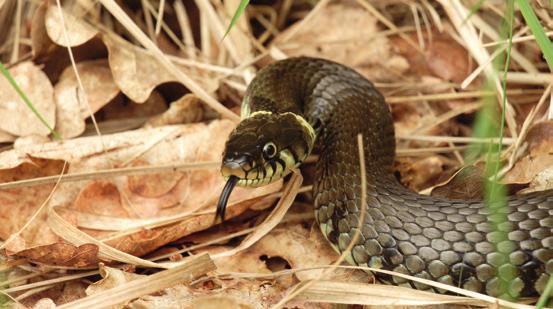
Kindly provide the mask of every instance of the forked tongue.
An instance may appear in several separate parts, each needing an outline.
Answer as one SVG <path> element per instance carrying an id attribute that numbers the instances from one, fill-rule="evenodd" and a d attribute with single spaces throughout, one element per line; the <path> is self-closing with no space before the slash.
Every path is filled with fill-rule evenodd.
<path id="1" fill-rule="evenodd" d="M 231 175 L 233 176 L 230 176 L 227 182 L 224 187 L 218 202 L 217 205 L 216 211 L 216 215 L 215 219 L 220 218 L 222 223 L 224 220 L 225 212 L 228 201 L 229 198 L 232 191 L 239 179 L 237 176 Z"/>

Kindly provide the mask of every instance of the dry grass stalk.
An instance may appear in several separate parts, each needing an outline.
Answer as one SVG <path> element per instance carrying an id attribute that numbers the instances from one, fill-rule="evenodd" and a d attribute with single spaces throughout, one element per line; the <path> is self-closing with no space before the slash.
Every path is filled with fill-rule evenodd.
<path id="1" fill-rule="evenodd" d="M 86 309 L 93 307 L 106 307 L 124 303 L 136 298 L 153 293 L 180 283 L 188 283 L 199 277 L 211 271 L 215 270 L 216 266 L 207 253 L 187 258 L 181 264 L 174 268 L 165 270 L 149 276 L 131 281 L 108 290 L 62 305 L 56 308 L 75 309 L 81 308 Z"/>
<path id="2" fill-rule="evenodd" d="M 181 172 L 202 169 L 208 169 L 220 167 L 220 162 L 208 161 L 210 162 L 183 163 L 179 163 L 163 165 L 141 166 L 137 166 L 94 171 L 73 173 L 64 175 L 60 180 L 61 183 L 88 180 L 99 179 L 109 177 L 143 175 L 147 174 L 169 172 Z M 33 186 L 54 183 L 58 180 L 59 176 L 55 175 L 8 182 L 0 184 L 0 190 L 10 189 L 28 186 Z"/>
<path id="3" fill-rule="evenodd" d="M 211 107 L 222 115 L 237 122 L 239 121 L 239 117 L 231 111 L 222 105 L 212 97 L 199 85 L 192 79 L 177 68 L 167 57 L 142 31 L 124 12 L 114 0 L 99 0 L 102 4 L 143 46 L 156 56 L 162 66 L 171 73 L 183 84 Z"/>

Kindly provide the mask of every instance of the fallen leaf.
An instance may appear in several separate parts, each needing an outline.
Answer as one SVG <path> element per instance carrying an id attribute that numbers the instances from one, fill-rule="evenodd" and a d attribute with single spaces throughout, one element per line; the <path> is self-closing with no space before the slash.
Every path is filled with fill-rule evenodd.
<path id="1" fill-rule="evenodd" d="M 182 172 L 121 176 L 97 180 L 63 183 L 55 192 L 49 207 L 62 205 L 55 210 L 64 209 L 59 214 L 70 224 L 122 251 L 140 256 L 191 233 L 208 228 L 214 224 L 214 206 L 225 183 L 216 165 L 209 169 L 186 170 Z M 227 136 L 236 124 L 226 120 L 217 120 L 207 124 L 202 123 L 144 129 L 99 137 L 89 137 L 43 144 L 25 144 L 10 151 L 0 152 L 0 160 L 7 176 L 29 164 L 29 157 L 39 157 L 47 163 L 56 158 L 69 161 L 69 173 L 107 169 L 113 166 L 147 166 L 173 164 L 177 162 L 219 162 Z M 0 213 L 0 223 L 9 220 L 10 224 L 1 224 L 0 235 L 4 240 L 21 227 L 50 192 L 52 185 L 44 185 L 0 191 L 0 199 L 3 205 L 11 205 L 10 215 Z M 281 181 L 271 185 L 256 189 L 236 188 L 231 197 L 227 211 L 227 220 L 251 208 L 267 208 L 274 202 L 275 198 L 267 195 L 280 189 Z M 44 213 L 33 224 L 41 229 L 39 233 L 37 229 L 26 230 L 22 236 L 25 241 L 22 251 L 40 245 L 56 245 L 62 239 L 43 224 L 46 218 Z M 37 190 L 25 195 L 26 199 L 19 196 L 22 190 Z"/>
<path id="2" fill-rule="evenodd" d="M 52 41 L 61 46 L 68 47 L 72 47 L 80 45 L 92 39 L 98 32 L 83 19 L 85 11 L 77 12 L 77 9 L 82 9 L 78 6 L 71 6 L 71 11 L 67 8 L 62 8 L 63 19 L 60 15 L 60 11 L 57 5 L 50 5 L 47 9 L 44 20 L 46 31 Z M 66 35 L 64 35 L 64 31 L 66 31 Z"/>
<path id="3" fill-rule="evenodd" d="M 97 264 L 99 262 L 98 257 L 98 246 L 91 244 L 86 244 L 76 247 L 70 244 L 62 243 L 55 243 L 42 246 L 37 246 L 17 252 L 17 256 L 26 258 L 32 261 L 37 261 L 44 264 L 71 267 L 84 267 Z"/>
<path id="4" fill-rule="evenodd" d="M 276 37 L 273 44 L 289 56 L 312 56 L 330 59 L 354 68 L 370 80 L 395 80 L 408 69 L 408 62 L 401 56 L 392 52 L 392 45 L 386 36 L 374 35 L 380 32 L 376 18 L 361 6 L 354 2 L 328 3 L 304 25 L 298 30 L 302 22 L 292 25 Z"/>
<path id="5" fill-rule="evenodd" d="M 400 36 L 393 36 L 391 39 L 391 45 L 396 53 L 400 54 L 408 60 L 410 69 L 407 75 L 417 77 L 431 75 L 438 77 L 443 81 L 449 81 L 457 83 L 462 82 L 473 69 L 474 64 L 465 48 L 459 44 L 446 32 L 441 33 L 432 28 L 432 35 L 430 39 L 427 31 L 422 32 L 423 39 L 426 45 L 422 53 L 416 49 Z M 412 33 L 407 36 L 414 42 L 418 42 L 416 33 Z"/>
<path id="6" fill-rule="evenodd" d="M 85 128 L 85 119 L 90 117 L 90 113 L 94 113 L 113 99 L 120 92 L 113 80 L 107 60 L 101 60 L 85 61 L 78 63 L 76 67 L 84 88 L 84 94 L 80 88 L 72 66 L 66 68 L 54 88 L 54 96 L 57 108 L 56 111 L 57 124 L 56 129 L 64 138 L 69 138 L 77 136 L 84 132 Z"/>
<path id="7" fill-rule="evenodd" d="M 414 157 L 410 158 L 406 157 L 396 158 L 396 169 L 400 174 L 402 183 L 410 189 L 417 192 L 436 184 L 444 174 L 450 168 L 451 160 L 441 155 L 434 155 L 423 158 Z"/>
<path id="8" fill-rule="evenodd" d="M 553 166 L 553 121 L 546 121 L 544 122 L 540 122 L 531 127 L 527 134 L 526 141 L 528 145 L 528 154 L 518 160 L 514 166 L 504 177 L 502 181 L 507 184 L 525 184 L 529 183 L 541 172 Z"/>
<path id="9" fill-rule="evenodd" d="M 177 80 L 173 75 L 162 67 L 157 59 L 152 55 L 143 50 L 136 47 L 127 42 L 107 36 L 103 36 L 103 40 L 107 47 L 109 52 L 109 64 L 115 82 L 122 92 L 133 101 L 138 103 L 142 103 L 146 101 L 155 87 L 163 83 Z"/>
<path id="10" fill-rule="evenodd" d="M 29 108 L 12 86 L 5 78 L 0 78 L 0 129 L 10 134 L 17 136 L 24 136 L 33 134 L 46 135 L 50 133 L 48 129 Z M 56 109 L 53 97 L 53 88 L 48 78 L 40 68 L 31 62 L 23 62 L 8 70 L 16 82 L 33 104 L 37 110 L 51 127 L 55 127 L 55 113 Z"/>
<path id="11" fill-rule="evenodd" d="M 184 123 L 191 123 L 200 121 L 203 117 L 204 113 L 200 99 L 193 94 L 188 94 L 171 103 L 169 109 L 163 113 L 154 117 L 150 118 L 146 124 L 146 127 L 152 126 L 153 127 L 164 125 Z"/>

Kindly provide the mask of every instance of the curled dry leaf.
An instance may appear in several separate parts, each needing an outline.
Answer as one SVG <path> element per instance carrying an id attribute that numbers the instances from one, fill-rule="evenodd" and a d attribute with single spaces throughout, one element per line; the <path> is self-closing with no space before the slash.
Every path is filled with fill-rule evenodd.
<path id="1" fill-rule="evenodd" d="M 431 187 L 432 196 L 454 199 L 472 200 L 477 199 L 483 199 L 484 195 L 484 186 L 483 184 L 486 179 L 482 172 L 482 170 L 475 166 L 470 165 L 462 168 L 451 177 L 447 181 L 432 188 Z"/>
<path id="2" fill-rule="evenodd" d="M 49 135 L 49 130 L 45 126 L 30 109 L 8 81 L 4 78 L 0 78 L 0 129 L 10 134 L 17 136 L 24 136 L 33 134 L 42 135 Z M 11 75 L 22 90 L 30 100 L 38 111 L 52 128 L 55 124 L 55 105 L 53 97 L 53 88 L 48 78 L 40 68 L 31 62 L 23 62 L 13 67 L 9 70 Z"/>
<path id="3" fill-rule="evenodd" d="M 392 53 L 391 45 L 387 37 L 376 35 L 379 31 L 376 18 L 361 6 L 354 2 L 343 2 L 331 3 L 322 8 L 307 24 L 303 25 L 299 31 L 295 29 L 302 23 L 295 24 L 284 31 L 275 39 L 275 45 L 289 56 L 297 56 L 301 55 L 327 58 L 347 65 L 354 68 L 371 80 L 396 80 L 400 74 L 409 68 L 405 58 Z M 288 39 L 291 33 L 295 34 Z"/>
<path id="4" fill-rule="evenodd" d="M 93 283 L 87 287 L 86 292 L 87 295 L 91 295 L 107 290 L 111 289 L 125 283 L 141 278 L 146 276 L 142 275 L 126 272 L 119 269 L 105 266 L 103 263 L 100 263 L 99 271 L 102 279 Z"/>
<path id="5" fill-rule="evenodd" d="M 160 246 L 194 232 L 208 228 L 214 224 L 214 206 L 225 183 L 218 170 L 218 163 L 208 169 L 184 170 L 180 172 L 162 172 L 140 176 L 121 176 L 99 180 L 63 183 L 54 194 L 50 206 L 62 205 L 60 214 L 68 223 L 122 251 L 136 255 L 141 255 L 154 250 Z M 116 166 L 145 166 L 203 162 L 218 162 L 228 135 L 235 125 L 231 121 L 218 120 L 207 124 L 202 123 L 178 126 L 170 126 L 132 131 L 119 134 L 82 138 L 38 145 L 26 144 L 13 150 L 0 153 L 0 162 L 4 163 L 5 173 L 12 172 L 29 160 L 29 155 L 44 158 L 46 163 L 54 159 L 64 159 L 70 162 L 69 173 L 106 169 Z M 1 237 L 5 239 L 23 225 L 26 219 L 39 205 L 49 193 L 52 186 L 47 185 L 0 191 L 0 200 L 8 201 L 13 215 L 0 215 Z M 232 195 L 226 217 L 231 218 L 252 207 L 269 207 L 276 198 L 267 195 L 280 189 L 281 182 L 266 187 L 254 189 L 236 188 Z M 36 223 L 42 230 L 30 229 L 22 235 L 26 247 L 19 249 L 24 250 L 39 245 L 57 244 L 61 239 L 44 226 L 45 216 L 40 216 Z M 38 190 L 23 196 L 19 196 L 20 190 Z M 50 234 L 49 241 L 42 238 Z"/>
<path id="6" fill-rule="evenodd" d="M 54 95 L 57 108 L 56 113 L 57 122 L 56 130 L 65 138 L 70 138 L 80 135 L 85 129 L 85 119 L 90 116 L 90 112 L 94 113 L 113 99 L 120 92 L 113 80 L 107 60 L 82 61 L 77 64 L 77 69 L 84 88 L 84 94 L 80 89 L 72 67 L 67 67 L 62 74 L 59 81 L 54 88 Z"/>
<path id="7" fill-rule="evenodd" d="M 528 154 L 521 158 L 509 172 L 507 173 L 503 179 L 503 183 L 514 184 L 512 183 L 523 184 L 530 183 L 539 173 L 553 166 L 553 152 L 550 150 L 553 149 L 553 121 L 547 121 L 538 123 L 530 129 L 526 138 L 526 141 L 528 145 Z"/>
<path id="8" fill-rule="evenodd" d="M 152 55 L 120 39 L 112 38 L 106 35 L 102 38 L 108 49 L 109 55 L 109 63 L 113 76 L 115 82 L 124 94 L 137 103 L 141 103 L 146 101 L 155 87 L 163 83 L 176 80 L 174 76 L 160 65 L 158 60 Z"/>
<path id="9" fill-rule="evenodd" d="M 83 14 L 75 11 L 77 10 L 70 11 L 66 8 L 62 8 L 63 16 L 63 20 L 60 16 L 60 9 L 55 5 L 48 6 L 44 19 L 46 31 L 52 41 L 61 46 L 68 47 L 66 46 L 72 47 L 80 45 L 90 40 L 99 32 L 95 29 L 84 20 L 83 16 L 77 16 Z M 66 40 L 64 33 L 64 27 L 66 29 L 68 42 Z M 75 10 L 79 6 L 73 6 Z"/>

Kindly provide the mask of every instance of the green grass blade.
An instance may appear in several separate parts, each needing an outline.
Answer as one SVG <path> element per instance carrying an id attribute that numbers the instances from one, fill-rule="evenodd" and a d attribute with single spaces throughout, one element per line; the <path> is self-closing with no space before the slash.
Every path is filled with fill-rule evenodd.
<path id="1" fill-rule="evenodd" d="M 233 16 L 227 29 L 222 39 L 223 40 L 228 34 L 246 8 L 249 3 L 249 0 L 241 0 L 239 5 Z"/>
<path id="2" fill-rule="evenodd" d="M 49 130 L 55 139 L 61 139 L 60 135 L 53 129 L 39 112 L 13 78 L 5 66 L 0 62 L 0 71 L 5 77 L 26 104 L 37 117 Z"/>
<path id="3" fill-rule="evenodd" d="M 550 69 L 553 70 L 553 44 L 545 33 L 543 27 L 540 23 L 533 10 L 529 4 L 527 0 L 515 0 L 527 24 L 535 38 L 538 45 L 539 46 Z"/>
<path id="4" fill-rule="evenodd" d="M 541 309 L 545 307 L 546 306 L 549 299 L 549 297 L 553 291 L 553 276 L 551 277 L 550 277 L 546 286 L 536 305 L 536 309 Z"/>

